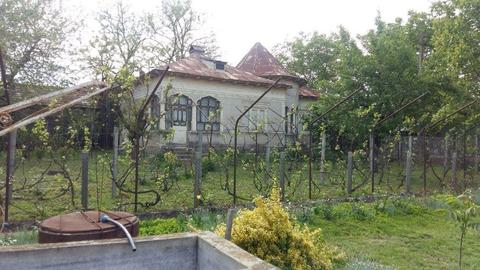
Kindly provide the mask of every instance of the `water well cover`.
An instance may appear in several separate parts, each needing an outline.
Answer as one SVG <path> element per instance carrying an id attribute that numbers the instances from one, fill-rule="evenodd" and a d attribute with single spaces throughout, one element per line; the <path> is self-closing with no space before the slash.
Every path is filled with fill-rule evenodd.
<path id="1" fill-rule="evenodd" d="M 126 237 L 121 229 L 110 223 L 100 223 L 100 215 L 103 213 L 107 214 L 111 218 L 123 224 L 133 237 L 138 236 L 139 230 L 139 219 L 134 215 L 126 212 L 110 211 L 87 211 L 85 212 L 77 212 L 60 215 L 49 218 L 42 222 L 39 227 L 39 243 L 51 243 L 77 241 L 102 239 L 121 238 Z"/>

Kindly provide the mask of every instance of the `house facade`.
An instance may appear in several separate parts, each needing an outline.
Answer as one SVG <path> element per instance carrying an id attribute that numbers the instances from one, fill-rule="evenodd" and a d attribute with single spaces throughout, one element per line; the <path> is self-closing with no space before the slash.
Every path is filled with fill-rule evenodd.
<path id="1" fill-rule="evenodd" d="M 290 137 L 299 136 L 301 129 L 301 116 L 319 96 L 317 91 L 307 88 L 304 80 L 289 73 L 261 43 L 256 43 L 235 68 L 224 62 L 205 56 L 203 49 L 192 45 L 189 56 L 169 65 L 169 71 L 151 103 L 150 112 L 160 119 L 150 128 L 171 131 L 173 135 L 168 142 L 160 138 L 161 132 L 151 137 L 148 143 L 149 148 L 160 148 L 166 145 L 189 146 L 196 144 L 200 133 L 203 141 L 215 145 L 233 145 L 234 126 L 237 119 L 275 80 L 280 79 L 279 83 L 252 108 L 239 122 L 238 145 L 246 147 L 256 143 L 263 144 L 268 142 L 281 143 Z M 147 96 L 159 79 L 163 69 L 156 69 L 149 72 L 152 79 L 148 85 L 139 85 L 133 93 L 139 98 Z"/>

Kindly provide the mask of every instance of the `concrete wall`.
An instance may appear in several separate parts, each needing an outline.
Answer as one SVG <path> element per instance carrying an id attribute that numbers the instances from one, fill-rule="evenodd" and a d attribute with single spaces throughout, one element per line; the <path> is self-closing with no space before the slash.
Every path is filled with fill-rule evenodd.
<path id="1" fill-rule="evenodd" d="M 60 269 L 70 270 L 99 269 L 103 270 L 144 269 L 187 270 L 222 269 L 226 270 L 233 269 L 278 269 L 240 249 L 235 245 L 211 233 L 207 232 L 198 234 L 188 233 L 169 235 L 154 237 L 136 238 L 137 251 L 133 253 L 126 240 L 122 239 L 63 243 L 21 246 L 0 248 L 0 269 L 16 269 L 20 270 L 35 269 L 55 270 Z"/>

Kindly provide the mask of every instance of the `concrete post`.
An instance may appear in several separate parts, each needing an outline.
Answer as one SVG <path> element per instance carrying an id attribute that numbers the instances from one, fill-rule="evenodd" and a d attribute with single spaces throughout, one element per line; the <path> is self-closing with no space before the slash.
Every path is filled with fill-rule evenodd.
<path id="1" fill-rule="evenodd" d="M 195 208 L 199 207 L 201 191 L 202 170 L 203 138 L 203 132 L 198 132 L 197 143 L 197 148 L 194 155 L 194 166 L 195 170 L 194 187 L 194 208 Z"/>
<path id="2" fill-rule="evenodd" d="M 346 187 L 347 189 L 347 193 L 349 196 L 352 192 L 353 168 L 353 155 L 352 151 L 348 151 L 347 162 L 347 183 Z"/>
<path id="3" fill-rule="evenodd" d="M 81 197 L 82 209 L 84 210 L 88 210 L 88 186 L 89 178 L 88 174 L 89 170 L 88 166 L 89 160 L 89 152 L 82 152 L 82 178 L 81 193 Z"/>
<path id="4" fill-rule="evenodd" d="M 325 161 L 326 143 L 326 133 L 324 130 L 322 133 L 321 143 L 321 147 L 320 166 L 320 184 L 324 184 L 325 182 Z"/>
<path id="5" fill-rule="evenodd" d="M 230 241 L 233 228 L 233 221 L 236 214 L 237 210 L 236 208 L 232 208 L 228 209 L 226 220 L 226 224 L 225 239 Z"/>
<path id="6" fill-rule="evenodd" d="M 117 179 L 118 175 L 118 161 L 119 141 L 119 131 L 118 127 L 114 127 L 113 134 L 113 148 L 112 169 L 112 181 L 111 194 L 113 199 L 117 196 L 116 186 L 115 182 L 119 179 Z"/>
<path id="7" fill-rule="evenodd" d="M 9 218 L 9 206 L 12 200 L 13 178 L 14 170 L 14 166 L 16 147 L 16 139 L 17 131 L 15 130 L 8 134 L 7 164 L 5 180 L 5 202 L 3 216 L 3 224 L 0 224 L 0 230 L 4 226 L 8 226 Z"/>
<path id="8" fill-rule="evenodd" d="M 280 182 L 281 196 L 281 200 L 282 202 L 285 201 L 285 152 L 282 148 L 282 150 L 280 153 L 280 177 L 279 175 Z"/>
<path id="9" fill-rule="evenodd" d="M 405 193 L 410 194 L 411 192 L 411 183 L 412 163 L 413 143 L 413 137 L 410 135 L 409 134 L 408 141 L 408 147 L 406 155 L 405 177 Z"/>
<path id="10" fill-rule="evenodd" d="M 454 152 L 452 154 L 451 169 L 452 171 L 451 184 L 454 191 L 457 191 L 457 179 L 456 175 L 457 163 L 457 152 L 455 149 Z"/>
<path id="11" fill-rule="evenodd" d="M 449 166 L 448 162 L 449 142 L 448 137 L 445 137 L 444 140 L 444 158 L 443 162 L 444 172 L 444 176 L 445 176 L 448 170 L 448 166 Z"/>
<path id="12" fill-rule="evenodd" d="M 5 188 L 8 192 L 7 196 L 10 203 L 12 200 L 13 180 L 14 168 L 15 160 L 16 146 L 17 131 L 15 130 L 10 133 L 8 137 L 9 142 L 8 144 L 9 158 L 7 166 L 7 174 L 6 176 L 8 188 Z"/>
<path id="13" fill-rule="evenodd" d="M 370 167 L 369 165 L 371 180 L 371 190 L 373 194 L 375 188 L 375 184 L 374 175 L 375 173 L 375 162 L 374 157 L 375 159 L 374 152 L 374 148 L 375 144 L 374 143 L 374 139 L 373 132 L 370 132 L 369 137 L 369 159 Z"/>
<path id="14" fill-rule="evenodd" d="M 475 143 L 474 166 L 474 171 L 477 175 L 479 171 L 479 146 L 479 138 L 477 134 L 474 137 Z"/>

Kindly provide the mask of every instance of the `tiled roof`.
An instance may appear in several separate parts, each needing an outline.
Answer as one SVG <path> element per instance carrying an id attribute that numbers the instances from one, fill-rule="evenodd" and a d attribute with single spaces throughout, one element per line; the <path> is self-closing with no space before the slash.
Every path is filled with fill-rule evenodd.
<path id="1" fill-rule="evenodd" d="M 237 67 L 238 69 L 252 73 L 258 76 L 266 77 L 271 76 L 297 77 L 288 72 L 278 61 L 261 43 L 257 42 L 243 58 L 238 64 Z"/>
<path id="2" fill-rule="evenodd" d="M 298 93 L 300 97 L 309 98 L 317 99 L 320 95 L 320 94 L 318 91 L 311 88 L 304 86 L 300 86 L 302 87 L 299 87 Z"/>
<path id="3" fill-rule="evenodd" d="M 169 64 L 169 73 L 174 75 L 217 81 L 227 82 L 240 84 L 255 85 L 269 86 L 275 82 L 272 80 L 260 77 L 249 72 L 244 71 L 234 67 L 227 65 L 224 66 L 224 70 L 215 69 L 215 60 L 198 56 L 189 56 L 173 63 Z M 282 84 L 278 84 L 278 88 L 287 88 L 289 85 Z M 153 74 L 163 69 L 161 69 L 151 71 Z M 209 61 L 213 65 L 212 67 L 208 66 Z"/>

